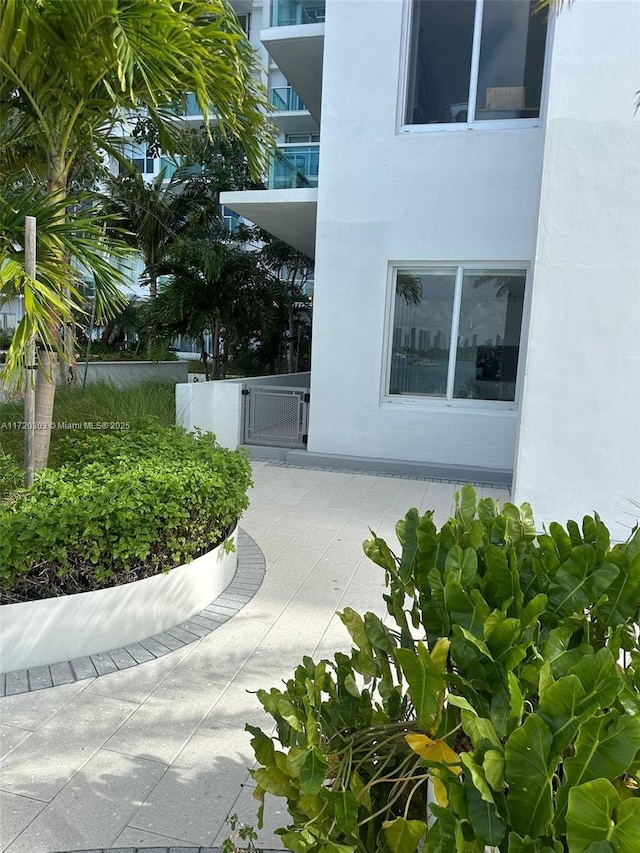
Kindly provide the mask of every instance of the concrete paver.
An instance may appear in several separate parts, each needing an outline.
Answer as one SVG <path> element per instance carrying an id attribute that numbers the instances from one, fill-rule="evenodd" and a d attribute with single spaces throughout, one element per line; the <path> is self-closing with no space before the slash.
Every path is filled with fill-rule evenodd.
<path id="1" fill-rule="evenodd" d="M 268 563 L 263 584 L 248 604 L 257 580 L 248 567 L 232 598 L 194 620 L 191 630 L 206 629 L 207 618 L 223 624 L 184 647 L 172 631 L 156 639 L 157 648 L 131 646 L 122 660 L 129 668 L 0 700 L 0 728 L 7 745 L 0 769 L 0 850 L 9 853 L 56 853 L 67 850 L 203 848 L 219 844 L 230 833 L 225 818 L 236 811 L 243 821 L 256 825 L 256 808 L 248 769 L 254 761 L 244 723 L 271 727 L 254 694 L 257 689 L 274 687 L 290 676 L 303 654 L 328 657 L 349 646 L 348 634 L 334 613 L 347 605 L 384 614 L 382 571 L 363 558 L 361 544 L 372 528 L 391 539 L 395 523 L 411 506 L 434 509 L 438 522 L 450 514 L 455 484 L 337 471 L 298 469 L 259 461 L 254 463 L 255 488 L 242 526 L 256 541 Z M 258 843 L 265 849 L 283 847 L 274 830 L 288 821 L 284 803 L 270 797 Z M 175 650 L 144 663 L 144 648 L 154 656 L 174 638 Z M 485 490 L 493 496 L 508 499 L 507 490 Z"/>

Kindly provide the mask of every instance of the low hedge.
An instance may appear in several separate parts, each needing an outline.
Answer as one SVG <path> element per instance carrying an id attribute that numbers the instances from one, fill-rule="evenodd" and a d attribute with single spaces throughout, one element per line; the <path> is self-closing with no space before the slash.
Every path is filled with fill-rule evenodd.
<path id="1" fill-rule="evenodd" d="M 147 577 L 185 563 L 219 543 L 248 505 L 247 492 L 252 480 L 248 460 L 241 454 L 219 447 L 211 435 L 190 434 L 178 428 L 163 427 L 156 421 L 146 421 L 127 433 L 71 435 L 64 453 L 69 462 L 59 469 L 42 471 L 30 492 L 21 491 L 0 507 L 0 600 L 5 603 L 96 589 Z"/>

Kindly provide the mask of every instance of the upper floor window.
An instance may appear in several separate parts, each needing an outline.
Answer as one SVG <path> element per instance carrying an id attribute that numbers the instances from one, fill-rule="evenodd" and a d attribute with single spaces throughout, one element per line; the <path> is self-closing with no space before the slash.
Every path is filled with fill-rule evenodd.
<path id="1" fill-rule="evenodd" d="M 421 125 L 539 118 L 547 27 L 546 15 L 534 12 L 537 0 L 413 0 L 412 13 L 407 104 L 404 124 Z"/>

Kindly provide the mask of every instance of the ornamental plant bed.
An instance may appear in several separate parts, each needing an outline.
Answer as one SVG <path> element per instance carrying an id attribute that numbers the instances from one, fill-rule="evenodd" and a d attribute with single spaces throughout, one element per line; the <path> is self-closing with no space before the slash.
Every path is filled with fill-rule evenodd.
<path id="1" fill-rule="evenodd" d="M 638 853 L 640 849 L 640 651 L 637 638 L 640 606 L 640 530 L 625 543 L 611 546 L 608 530 L 597 515 L 537 533 L 529 505 L 500 507 L 488 499 L 478 501 L 468 485 L 457 498 L 456 514 L 438 531 L 431 515 L 410 510 L 396 528 L 402 551 L 398 556 L 376 535 L 364 544 L 366 555 L 386 573 L 388 625 L 372 612 L 360 615 L 348 607 L 340 615 L 354 642 L 351 652 L 316 662 L 307 656 L 283 687 L 258 691 L 259 700 L 277 724 L 275 737 L 247 724 L 259 767 L 253 772 L 258 800 L 267 793 L 286 798 L 291 824 L 278 831 L 286 848 L 298 853 L 483 853 L 488 849 L 508 853 Z"/>
<path id="2" fill-rule="evenodd" d="M 7 604 L 100 589 L 136 581 L 189 562 L 223 541 L 248 505 L 247 490 L 251 484 L 249 463 L 243 455 L 217 446 L 212 435 L 190 434 L 176 427 L 164 427 L 154 418 L 137 423 L 130 431 L 114 433 L 74 433 L 65 440 L 64 463 L 59 469 L 42 471 L 31 491 L 17 490 L 0 497 L 0 603 Z"/>

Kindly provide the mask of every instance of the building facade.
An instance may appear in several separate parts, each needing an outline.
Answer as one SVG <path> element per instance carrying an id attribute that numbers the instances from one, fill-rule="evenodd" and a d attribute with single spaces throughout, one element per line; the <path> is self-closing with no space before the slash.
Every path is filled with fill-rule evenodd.
<path id="1" fill-rule="evenodd" d="M 527 0 L 273 0 L 239 6 L 258 23 L 269 74 L 283 73 L 318 125 L 319 170 L 304 180 L 308 162 L 299 157 L 299 183 L 222 196 L 224 204 L 315 258 L 314 329 L 307 453 L 436 465 L 451 472 L 472 469 L 513 474 L 515 501 L 530 500 L 542 521 L 599 510 L 621 539 L 638 513 L 631 500 L 640 500 L 640 122 L 634 113 L 635 92 L 640 88 L 640 4 L 631 0 L 578 0 L 559 15 L 536 14 Z"/>

